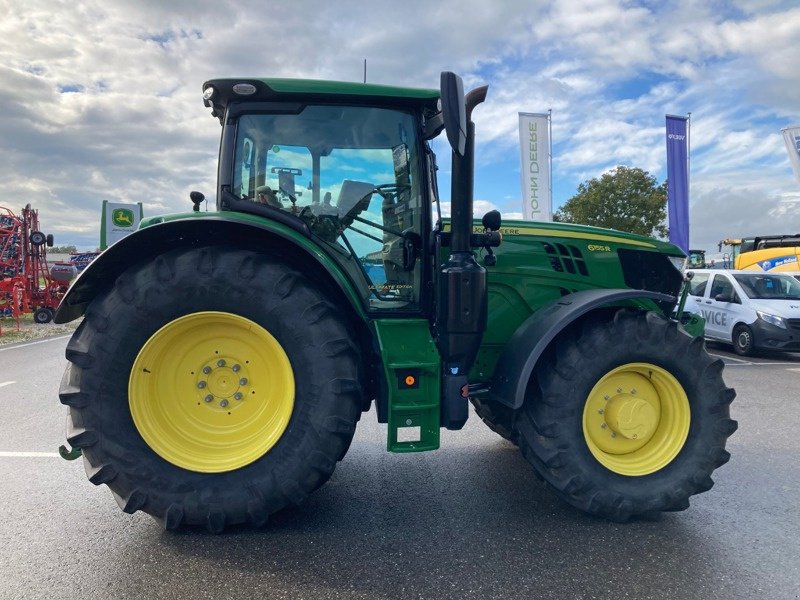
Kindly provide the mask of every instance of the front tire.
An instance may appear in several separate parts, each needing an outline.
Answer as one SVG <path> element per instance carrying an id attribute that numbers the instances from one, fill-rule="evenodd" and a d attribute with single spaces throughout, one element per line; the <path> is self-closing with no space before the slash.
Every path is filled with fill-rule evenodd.
<path id="1" fill-rule="evenodd" d="M 749 356 L 753 354 L 754 346 L 753 331 L 746 325 L 740 324 L 735 327 L 732 334 L 732 342 L 734 351 L 739 355 L 744 356 Z"/>
<path id="2" fill-rule="evenodd" d="M 477 414 L 488 428 L 503 438 L 517 445 L 514 423 L 516 411 L 510 408 L 492 400 L 470 397 L 470 400 Z"/>
<path id="3" fill-rule="evenodd" d="M 223 246 L 174 251 L 124 272 L 111 290 L 93 300 L 67 348 L 69 365 L 62 381 L 60 400 L 69 406 L 68 441 L 83 451 L 87 475 L 94 484 L 106 483 L 125 512 L 143 511 L 161 520 L 168 529 L 197 524 L 217 533 L 234 524 L 264 525 L 269 515 L 291 504 L 297 504 L 328 479 L 352 438 L 362 403 L 360 356 L 341 314 L 306 277 L 270 257 Z"/>
<path id="4" fill-rule="evenodd" d="M 611 321 L 588 321 L 579 336 L 560 338 L 550 359 L 536 366 L 532 397 L 527 398 L 516 422 L 522 454 L 561 498 L 583 511 L 615 521 L 626 521 L 632 517 L 688 508 L 690 496 L 712 488 L 712 472 L 730 459 L 724 443 L 738 426 L 729 416 L 729 405 L 736 393 L 724 385 L 721 376 L 723 364 L 707 355 L 701 338 L 692 338 L 677 328 L 677 324 L 650 312 L 643 314 L 621 309 Z"/>

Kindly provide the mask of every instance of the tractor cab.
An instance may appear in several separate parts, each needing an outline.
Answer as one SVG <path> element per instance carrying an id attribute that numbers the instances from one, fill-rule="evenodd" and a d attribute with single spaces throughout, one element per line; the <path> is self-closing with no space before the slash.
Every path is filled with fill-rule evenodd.
<path id="1" fill-rule="evenodd" d="M 425 139 L 438 134 L 442 127 L 437 106 L 438 90 L 415 90 L 347 83 L 293 82 L 292 87 L 279 80 L 214 80 L 204 86 L 206 103 L 221 120 L 223 127 L 217 208 L 279 219 L 311 235 L 321 248 L 343 267 L 360 290 L 368 311 L 418 311 L 421 303 L 424 261 L 418 260 L 428 248 L 425 232 L 432 230 L 431 205 L 436 198 L 432 176 L 432 155 Z"/>

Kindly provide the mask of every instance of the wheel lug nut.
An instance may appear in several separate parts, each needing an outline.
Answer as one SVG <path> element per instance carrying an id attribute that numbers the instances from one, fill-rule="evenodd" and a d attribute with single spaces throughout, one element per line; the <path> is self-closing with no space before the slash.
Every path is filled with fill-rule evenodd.
<path id="1" fill-rule="evenodd" d="M 631 392 L 629 392 L 633 395 L 637 394 L 636 389 L 631 389 Z"/>
<path id="2" fill-rule="evenodd" d="M 222 399 L 219 404 L 221 408 L 222 407 L 226 407 L 228 404 L 228 403 L 227 399 Z"/>
<path id="3" fill-rule="evenodd" d="M 217 366 L 219 367 L 223 367 L 226 365 L 226 361 L 223 359 L 219 359 L 217 362 Z"/>
<path id="4" fill-rule="evenodd" d="M 205 396 L 204 400 L 205 402 L 209 402 L 213 401 L 214 397 L 212 394 L 209 394 Z"/>
<path id="5" fill-rule="evenodd" d="M 238 372 L 241 368 L 242 367 L 238 364 L 234 364 L 232 367 L 232 369 L 234 372 Z"/>
<path id="6" fill-rule="evenodd" d="M 621 394 L 622 392 L 622 388 L 617 388 L 616 392 L 618 393 L 616 394 Z"/>
<path id="7" fill-rule="evenodd" d="M 608 395 L 604 395 L 604 400 L 608 401 L 610 400 L 610 396 Z"/>
<path id="8" fill-rule="evenodd" d="M 243 386 L 246 385 L 247 385 L 248 381 L 247 378 L 242 378 L 239 380 L 239 384 Z"/>
<path id="9" fill-rule="evenodd" d="M 204 374 L 208 374 L 212 371 L 211 367 L 207 366 L 203 367 L 202 371 Z"/>
<path id="10" fill-rule="evenodd" d="M 202 381 L 202 380 L 197 383 L 197 387 L 200 389 L 201 389 L 205 388 L 207 384 L 206 381 Z"/>
<path id="11" fill-rule="evenodd" d="M 604 408 L 603 410 L 602 408 L 598 410 L 599 415 L 600 414 L 603 414 L 604 412 Z"/>
<path id="12" fill-rule="evenodd" d="M 607 429 L 607 425 L 606 423 L 602 423 L 601 426 L 601 428 L 605 429 L 606 427 Z"/>
<path id="13" fill-rule="evenodd" d="M 240 392 L 236 392 L 233 397 L 237 400 L 241 400 L 243 396 Z"/>
<path id="14" fill-rule="evenodd" d="M 617 436 L 618 435 L 614 432 L 611 432 L 611 436 L 612 438 L 616 438 Z"/>

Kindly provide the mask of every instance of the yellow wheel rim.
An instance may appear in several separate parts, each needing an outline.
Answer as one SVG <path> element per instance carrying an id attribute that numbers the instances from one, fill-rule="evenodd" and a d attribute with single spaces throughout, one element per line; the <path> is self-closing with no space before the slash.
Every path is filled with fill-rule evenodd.
<path id="1" fill-rule="evenodd" d="M 603 466 L 619 474 L 629 476 L 641 476 L 656 472 L 670 463 L 681 451 L 688 436 L 691 414 L 688 398 L 682 386 L 674 376 L 662 368 L 648 363 L 629 363 L 613 369 L 600 379 L 590 392 L 584 407 L 583 428 L 584 438 L 591 453 Z"/>
<path id="2" fill-rule="evenodd" d="M 291 363 L 281 345 L 266 329 L 244 317 L 222 312 L 200 312 L 181 317 L 162 327 L 145 343 L 134 362 L 129 379 L 129 405 L 134 424 L 145 441 L 155 453 L 174 465 L 193 471 L 215 473 L 235 470 L 251 463 L 267 453 L 278 441 L 287 427 L 294 406 L 295 384 Z"/>

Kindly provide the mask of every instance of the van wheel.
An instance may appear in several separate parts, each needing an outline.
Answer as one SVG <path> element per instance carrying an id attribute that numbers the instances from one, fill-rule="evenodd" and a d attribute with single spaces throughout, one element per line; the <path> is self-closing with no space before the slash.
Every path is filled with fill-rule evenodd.
<path id="1" fill-rule="evenodd" d="M 733 349 L 736 353 L 743 356 L 751 355 L 753 351 L 753 334 L 751 329 L 746 325 L 740 325 L 735 326 L 732 336 Z"/>

